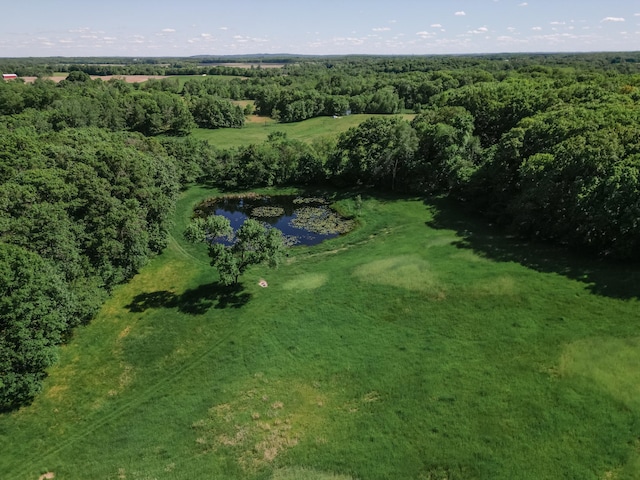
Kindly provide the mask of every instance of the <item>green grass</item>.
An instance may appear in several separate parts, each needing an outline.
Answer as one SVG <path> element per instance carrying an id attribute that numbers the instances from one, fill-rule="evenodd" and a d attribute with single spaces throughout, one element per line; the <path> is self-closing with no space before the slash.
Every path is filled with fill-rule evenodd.
<path id="1" fill-rule="evenodd" d="M 197 128 L 193 131 L 192 136 L 199 139 L 207 140 L 212 144 L 220 148 L 238 147 L 243 145 L 261 143 L 265 141 L 269 134 L 277 131 L 284 132 L 291 138 L 295 138 L 309 143 L 317 139 L 334 137 L 338 134 L 358 125 L 366 119 L 373 115 L 352 115 L 338 118 L 328 117 L 319 117 L 295 123 L 278 123 L 269 118 L 252 116 L 242 129 L 217 129 L 213 130 Z M 401 114 L 402 118 L 411 119 L 416 115 L 410 114 Z"/>
<path id="2" fill-rule="evenodd" d="M 589 262 L 549 248 L 524 244 L 494 232 L 445 204 L 412 198 L 364 197 L 357 231 L 318 246 L 296 248 L 276 271 L 257 266 L 244 275 L 241 290 L 219 288 L 204 247 L 184 243 L 180 235 L 195 203 L 212 192 L 198 186 L 183 193 L 169 247 L 128 284 L 118 287 L 92 324 L 78 329 L 48 377 L 43 392 L 30 407 L 0 417 L 0 479 L 34 479 L 48 471 L 63 479 L 336 479 L 640 479 L 639 323 L 638 278 L 634 268 Z M 345 194 L 340 207 L 354 212 L 354 203 Z M 270 283 L 267 289 L 256 285 L 261 276 Z"/>

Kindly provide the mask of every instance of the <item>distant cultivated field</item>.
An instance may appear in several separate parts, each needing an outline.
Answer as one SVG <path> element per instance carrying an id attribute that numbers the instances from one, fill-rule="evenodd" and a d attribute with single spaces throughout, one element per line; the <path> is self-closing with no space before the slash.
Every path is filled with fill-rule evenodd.
<path id="1" fill-rule="evenodd" d="M 631 479 L 640 476 L 640 328 L 639 275 L 634 268 L 587 261 L 558 250 L 509 239 L 442 201 L 363 194 L 360 209 L 352 193 L 335 194 L 340 210 L 357 216 L 359 227 L 351 233 L 315 247 L 294 248 L 277 271 L 258 266 L 246 272 L 239 290 L 222 289 L 209 263 L 205 246 L 185 243 L 181 235 L 196 203 L 217 192 L 196 186 L 184 192 L 178 204 L 169 246 L 128 284 L 117 287 L 92 324 L 78 329 L 49 373 L 42 393 L 31 406 L 0 416 L 0 479 L 33 480 L 46 473 L 61 479 L 243 479 L 284 480 L 489 479 L 493 480 L 588 479 Z M 268 280 L 268 289 L 257 285 L 260 278 Z"/>

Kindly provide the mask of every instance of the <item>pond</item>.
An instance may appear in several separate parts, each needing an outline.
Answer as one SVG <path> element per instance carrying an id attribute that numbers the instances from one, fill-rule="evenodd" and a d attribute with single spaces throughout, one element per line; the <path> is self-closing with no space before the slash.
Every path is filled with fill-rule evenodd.
<path id="1" fill-rule="evenodd" d="M 336 237 L 347 232 L 353 228 L 353 220 L 343 218 L 337 212 L 330 208 L 329 203 L 326 199 L 319 197 L 308 197 L 296 195 L 278 195 L 272 196 L 248 195 L 240 197 L 232 196 L 211 198 L 198 206 L 196 211 L 200 216 L 219 215 L 226 217 L 235 231 L 249 218 L 257 220 L 269 227 L 277 228 L 283 233 L 287 246 L 302 245 L 310 246 L 318 244 L 325 240 Z"/>

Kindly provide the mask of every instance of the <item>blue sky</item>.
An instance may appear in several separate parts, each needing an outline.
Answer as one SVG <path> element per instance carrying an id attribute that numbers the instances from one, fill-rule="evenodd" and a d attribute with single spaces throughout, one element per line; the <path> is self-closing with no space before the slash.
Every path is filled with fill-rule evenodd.
<path id="1" fill-rule="evenodd" d="M 127 0 L 29 0 L 3 2 L 0 26 L 0 57 L 47 56 L 186 56 L 202 54 L 218 55 L 256 53 L 327 54 L 424 54 L 516 52 L 640 51 L 640 0 L 421 0 L 322 0 L 208 0 Z"/>

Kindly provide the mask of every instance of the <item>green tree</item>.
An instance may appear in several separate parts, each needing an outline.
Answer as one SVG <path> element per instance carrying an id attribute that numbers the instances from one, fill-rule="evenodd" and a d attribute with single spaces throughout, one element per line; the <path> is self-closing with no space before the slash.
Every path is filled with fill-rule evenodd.
<path id="1" fill-rule="evenodd" d="M 199 127 L 212 129 L 233 127 L 234 128 L 241 128 L 244 124 L 244 113 L 241 107 L 233 104 L 228 100 L 211 95 L 205 95 L 196 99 L 192 108 L 193 117 L 196 123 Z"/>
<path id="2" fill-rule="evenodd" d="M 249 266 L 267 262 L 272 267 L 276 267 L 284 251 L 283 235 L 279 230 L 265 227 L 257 221 L 252 219 L 247 219 L 235 234 L 235 241 L 230 245 L 226 245 L 216 240 L 232 238 L 233 232 L 228 219 L 222 216 L 211 216 L 206 218 L 195 218 L 187 227 L 184 234 L 187 240 L 194 243 L 200 242 L 209 243 L 209 255 L 211 259 L 211 265 L 217 269 L 221 280 L 226 285 L 238 284 L 240 277 Z"/>
<path id="3" fill-rule="evenodd" d="M 71 326 L 75 326 L 75 307 L 73 297 L 63 280 L 50 263 L 21 247 L 0 243 L 0 409 L 10 409 L 29 401 L 40 389 L 41 381 L 45 376 L 45 369 L 55 362 L 57 354 L 57 346 Z"/>
<path id="4" fill-rule="evenodd" d="M 480 153 L 481 149 L 477 138 L 473 135 L 474 125 L 474 120 L 470 113 L 461 107 L 443 107 L 429 110 L 418 116 L 413 120 L 412 124 L 417 133 L 419 143 L 411 181 L 416 186 L 421 186 L 431 191 L 442 191 L 458 193 L 465 185 L 477 166 L 481 158 Z"/>
<path id="5" fill-rule="evenodd" d="M 398 117 L 373 117 L 364 121 L 357 127 L 350 129 L 339 136 L 337 146 L 330 160 L 328 166 L 335 179 L 352 184 L 373 185 L 393 189 L 404 186 L 398 180 L 405 180 L 418 143 L 415 132 L 408 122 Z"/>

